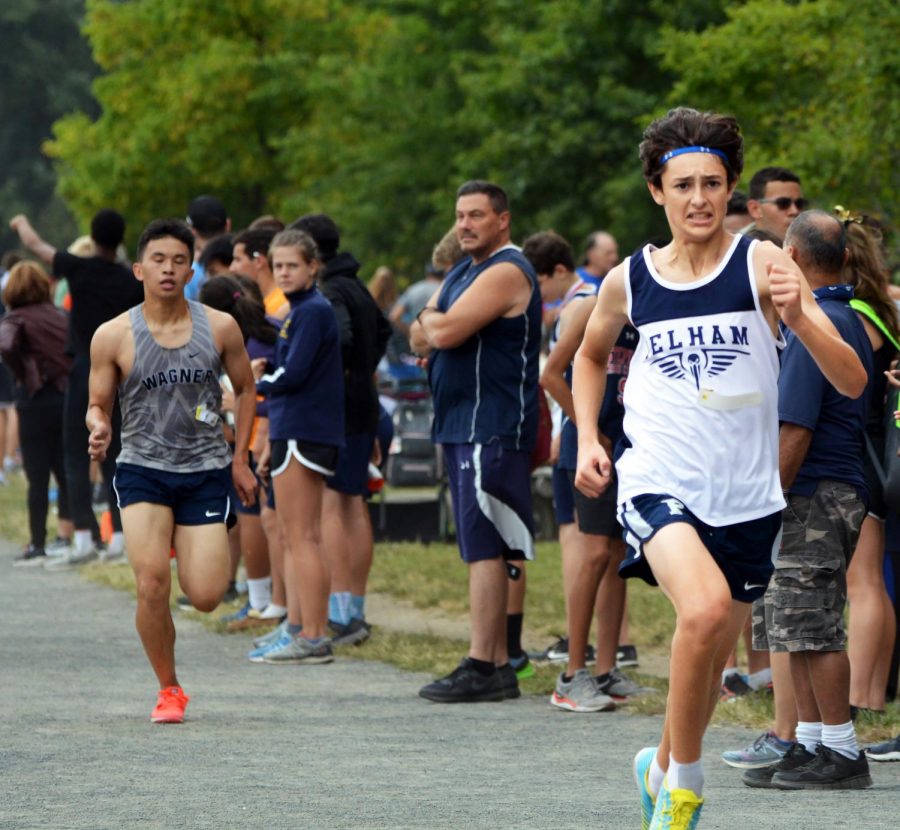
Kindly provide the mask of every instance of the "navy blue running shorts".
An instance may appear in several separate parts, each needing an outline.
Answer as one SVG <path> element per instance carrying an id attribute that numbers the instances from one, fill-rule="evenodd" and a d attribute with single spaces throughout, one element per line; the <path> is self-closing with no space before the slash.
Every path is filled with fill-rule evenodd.
<path id="1" fill-rule="evenodd" d="M 701 521 L 678 499 L 664 494 L 645 494 L 626 501 L 619 506 L 619 521 L 624 528 L 624 537 L 628 547 L 626 557 L 618 569 L 622 577 L 640 577 L 653 586 L 658 584 L 643 554 L 643 546 L 664 526 L 677 522 L 685 522 L 693 527 L 727 580 L 733 599 L 748 603 L 764 595 L 772 574 L 781 539 L 782 517 L 781 511 L 761 518 L 719 527 L 713 527 Z"/>
<path id="2" fill-rule="evenodd" d="M 172 509 L 175 525 L 192 526 L 225 522 L 230 510 L 231 466 L 213 470 L 187 473 L 169 472 L 134 464 L 123 463 L 117 465 L 113 483 L 119 509 L 141 502 L 163 505 Z"/>
<path id="3" fill-rule="evenodd" d="M 617 479 L 614 474 L 610 483 L 598 497 L 594 498 L 588 497 L 575 487 L 575 470 L 569 470 L 569 478 L 574 497 L 575 509 L 579 530 L 584 534 L 603 536 L 618 540 L 623 539 L 623 529 L 617 518 Z"/>
<path id="4" fill-rule="evenodd" d="M 530 452 L 505 450 L 497 441 L 487 444 L 443 444 L 452 501 L 457 540 L 464 562 L 472 562 L 500 558 L 513 561 L 534 559 L 533 524 L 531 489 Z"/>
<path id="5" fill-rule="evenodd" d="M 270 470 L 273 478 L 285 472 L 292 457 L 307 468 L 324 476 L 332 475 L 337 461 L 338 449 L 334 446 L 292 439 L 277 439 L 271 441 Z M 269 506 L 275 506 L 273 501 Z"/>
<path id="6" fill-rule="evenodd" d="M 575 519 L 575 504 L 574 489 L 570 480 L 569 471 L 554 465 L 552 471 L 552 481 L 553 503 L 555 518 L 558 525 L 574 523 Z"/>
<path id="7" fill-rule="evenodd" d="M 337 463 L 332 476 L 326 479 L 326 487 L 346 495 L 357 496 L 368 496 L 368 469 L 374 447 L 375 435 L 371 433 L 354 434 L 345 436 L 345 445 L 339 449 Z"/>

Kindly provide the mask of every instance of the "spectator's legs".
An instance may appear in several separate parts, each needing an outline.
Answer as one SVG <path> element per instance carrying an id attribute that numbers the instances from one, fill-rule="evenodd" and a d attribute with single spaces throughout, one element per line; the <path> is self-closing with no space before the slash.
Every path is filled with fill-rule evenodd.
<path id="1" fill-rule="evenodd" d="M 500 666 L 508 662 L 506 635 L 506 620 L 508 581 L 507 569 L 502 556 L 492 559 L 469 562 L 469 587 L 471 630 L 470 657 Z"/>
<path id="2" fill-rule="evenodd" d="M 31 543 L 37 547 L 43 548 L 46 541 L 46 530 L 49 501 L 48 488 L 54 448 L 54 429 L 58 435 L 59 406 L 54 405 L 51 399 L 41 399 L 20 406 L 22 413 L 20 436 L 23 466 L 27 479 L 27 498 Z"/>
<path id="3" fill-rule="evenodd" d="M 615 668 L 618 639 L 625 607 L 626 583 L 618 574 L 618 567 L 625 555 L 625 544 L 623 540 L 600 536 L 588 536 L 588 540 L 600 539 L 604 540 L 608 551 L 605 566 L 596 595 L 597 642 L 596 649 L 596 674 L 601 675 L 607 673 Z"/>
<path id="4" fill-rule="evenodd" d="M 868 515 L 863 522 L 857 546 L 847 572 L 848 597 L 850 605 L 849 618 L 848 645 L 851 670 L 850 701 L 852 705 L 865 709 L 883 710 L 896 628 L 895 612 L 884 583 L 884 523 Z"/>
<path id="5" fill-rule="evenodd" d="M 90 369 L 89 357 L 83 355 L 76 357 L 71 370 L 64 404 L 64 443 L 66 476 L 73 522 L 75 527 L 77 541 L 80 534 L 88 533 L 94 539 L 99 539 L 99 529 L 92 507 L 90 473 L 90 461 L 87 450 L 88 432 L 85 422 L 88 400 L 88 380 Z"/>

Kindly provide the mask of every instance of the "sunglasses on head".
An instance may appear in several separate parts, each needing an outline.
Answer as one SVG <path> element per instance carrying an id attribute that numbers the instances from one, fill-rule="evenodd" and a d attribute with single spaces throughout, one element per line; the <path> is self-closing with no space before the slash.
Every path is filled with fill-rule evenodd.
<path id="1" fill-rule="evenodd" d="M 784 211 L 788 210 L 792 204 L 800 211 L 805 210 L 809 205 L 809 201 L 804 198 L 791 199 L 790 197 L 779 197 L 771 199 L 758 199 L 759 203 L 763 204 L 768 203 L 774 204 L 779 210 Z"/>

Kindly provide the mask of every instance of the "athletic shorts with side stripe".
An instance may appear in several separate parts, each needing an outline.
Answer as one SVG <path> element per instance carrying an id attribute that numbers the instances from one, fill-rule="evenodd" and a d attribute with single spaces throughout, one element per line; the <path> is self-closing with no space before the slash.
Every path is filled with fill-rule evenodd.
<path id="1" fill-rule="evenodd" d="M 719 527 L 710 526 L 699 519 L 677 498 L 663 494 L 644 494 L 623 502 L 619 507 L 619 521 L 624 528 L 628 551 L 619 571 L 623 577 L 640 577 L 653 586 L 658 584 L 643 553 L 643 547 L 663 526 L 682 521 L 692 526 L 724 575 L 735 600 L 748 603 L 763 595 L 769 583 L 781 537 L 781 511 L 761 518 Z"/>
<path id="2" fill-rule="evenodd" d="M 443 444 L 459 548 L 463 561 L 470 562 L 499 558 L 514 561 L 534 559 L 533 524 L 531 488 L 530 452 L 505 450 L 497 441 L 487 444 Z"/>
<path id="3" fill-rule="evenodd" d="M 296 440 L 292 439 L 282 440 L 271 440 L 270 469 L 273 478 L 283 473 L 287 468 L 292 457 L 305 467 L 326 477 L 333 475 L 338 458 L 338 448 L 334 446 Z"/>

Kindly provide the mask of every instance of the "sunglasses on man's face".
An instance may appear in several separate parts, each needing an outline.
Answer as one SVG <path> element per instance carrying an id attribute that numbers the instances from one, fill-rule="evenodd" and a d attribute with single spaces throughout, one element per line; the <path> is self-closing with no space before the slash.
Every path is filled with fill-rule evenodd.
<path id="1" fill-rule="evenodd" d="M 791 199 L 790 197 L 780 197 L 771 199 L 758 199 L 760 204 L 772 203 L 780 210 L 785 211 L 789 210 L 792 204 L 800 211 L 805 210 L 809 205 L 809 201 L 804 198 Z"/>

